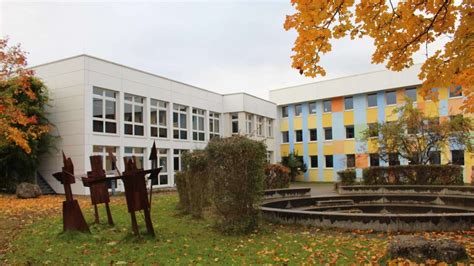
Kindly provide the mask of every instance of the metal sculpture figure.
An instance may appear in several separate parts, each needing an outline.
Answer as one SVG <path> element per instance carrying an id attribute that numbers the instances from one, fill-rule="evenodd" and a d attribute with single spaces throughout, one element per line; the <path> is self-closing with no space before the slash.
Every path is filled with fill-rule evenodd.
<path id="1" fill-rule="evenodd" d="M 65 193 L 66 201 L 63 202 L 63 231 L 73 231 L 90 232 L 79 205 L 78 201 L 73 199 L 71 184 L 75 183 L 74 168 L 71 158 L 66 158 L 64 152 L 62 153 L 63 159 L 63 164 L 62 171 L 52 174 L 56 179 L 63 184 Z"/>
<path id="2" fill-rule="evenodd" d="M 158 168 L 158 162 L 157 149 L 154 141 L 152 146 L 149 158 L 152 164 L 151 167 L 153 169 Z M 150 182 L 149 202 L 150 208 L 150 212 L 151 212 L 153 188 L 153 184 L 154 180 L 158 183 L 158 179 L 159 177 L 160 176 L 156 175 L 156 179 L 153 179 L 152 177 L 149 178 Z"/>
<path id="3" fill-rule="evenodd" d="M 102 156 L 98 155 L 90 156 L 91 171 L 87 172 L 87 177 L 82 177 L 83 185 L 90 188 L 91 203 L 94 207 L 95 219 L 95 223 L 99 224 L 99 215 L 98 211 L 97 204 L 105 204 L 106 211 L 109 225 L 114 225 L 109 205 L 110 199 L 108 191 L 107 181 L 106 174 L 103 168 Z"/>

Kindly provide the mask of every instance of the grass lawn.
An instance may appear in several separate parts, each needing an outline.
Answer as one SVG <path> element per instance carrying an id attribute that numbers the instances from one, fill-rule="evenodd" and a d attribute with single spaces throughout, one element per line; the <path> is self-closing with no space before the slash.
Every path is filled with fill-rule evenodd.
<path id="1" fill-rule="evenodd" d="M 62 223 L 59 210 L 62 199 L 60 196 L 50 197 L 58 206 L 55 211 L 38 219 L 30 216 L 34 221 L 23 226 L 21 230 L 16 230 L 3 254 L 0 248 L 0 263 L 13 264 L 101 264 L 152 263 L 163 264 L 229 264 L 296 263 L 333 263 L 343 265 L 351 263 L 386 263 L 385 250 L 389 236 L 382 234 L 355 232 L 342 232 L 334 230 L 320 230 L 312 227 L 275 225 L 264 223 L 259 231 L 247 236 L 224 236 L 215 231 L 210 220 L 196 220 L 180 214 L 176 209 L 177 197 L 176 193 L 154 194 L 152 218 L 157 236 L 156 238 L 144 237 L 140 238 L 134 237 L 131 233 L 129 216 L 122 197 L 113 197 L 112 211 L 116 227 L 110 227 L 105 224 L 91 226 L 92 234 L 72 233 L 62 233 Z M 92 209 L 86 198 L 80 200 L 81 206 L 88 222 L 93 222 Z M 463 237 L 463 241 L 474 243 L 474 234 Z M 138 215 L 140 229 L 145 232 L 142 216 Z M 10 214 L 0 208 L 0 218 Z M 105 222 L 105 213 L 101 213 L 102 222 Z M 453 239 L 458 235 L 452 234 Z"/>

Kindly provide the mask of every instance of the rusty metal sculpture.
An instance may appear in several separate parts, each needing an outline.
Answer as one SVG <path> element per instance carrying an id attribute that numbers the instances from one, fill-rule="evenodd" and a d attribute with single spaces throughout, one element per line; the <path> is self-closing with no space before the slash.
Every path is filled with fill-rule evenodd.
<path id="1" fill-rule="evenodd" d="M 95 219 L 95 223 L 99 224 L 99 216 L 97 204 L 105 204 L 106 211 L 109 225 L 114 225 L 109 205 L 110 199 L 108 191 L 107 181 L 106 174 L 103 168 L 102 156 L 98 155 L 90 156 L 91 171 L 87 172 L 87 177 L 83 177 L 82 180 L 84 185 L 90 188 L 91 203 L 94 207 Z"/>
<path id="2" fill-rule="evenodd" d="M 71 184 L 75 183 L 74 168 L 71 158 L 66 158 L 64 152 L 62 153 L 63 159 L 63 164 L 62 171 L 52 174 L 56 179 L 63 184 L 65 193 L 66 201 L 63 202 L 63 231 L 73 231 L 90 232 L 79 205 L 78 201 L 73 199 Z"/>

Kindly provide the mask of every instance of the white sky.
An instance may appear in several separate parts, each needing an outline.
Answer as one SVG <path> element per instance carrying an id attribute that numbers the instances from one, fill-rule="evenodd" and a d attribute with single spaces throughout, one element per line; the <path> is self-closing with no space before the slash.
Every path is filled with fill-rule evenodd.
<path id="1" fill-rule="evenodd" d="M 24 50 L 29 52 L 29 65 L 35 65 L 84 53 L 218 92 L 225 93 L 244 91 L 268 100 L 268 90 L 370 71 L 383 69 L 383 65 L 371 65 L 370 61 L 373 48 L 371 40 L 338 40 L 333 43 L 333 51 L 322 58 L 322 65 L 326 68 L 327 76 L 314 79 L 301 76 L 296 70 L 291 68 L 291 48 L 297 34 L 293 31 L 289 33 L 282 28 L 286 15 L 294 12 L 289 0 L 261 1 L 149 1 L 143 2 L 133 1 L 65 2 L 51 1 L 47 2 L 1 1 L 0 6 L 0 36 L 10 36 L 10 44 L 21 43 Z"/>

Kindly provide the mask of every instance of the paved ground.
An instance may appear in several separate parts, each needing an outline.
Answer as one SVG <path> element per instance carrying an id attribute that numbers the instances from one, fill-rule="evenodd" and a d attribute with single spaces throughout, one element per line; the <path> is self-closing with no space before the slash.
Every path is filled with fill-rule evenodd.
<path id="1" fill-rule="evenodd" d="M 335 184 L 333 183 L 326 183 L 306 182 L 294 182 L 289 186 L 292 187 L 310 187 L 311 189 L 311 196 L 332 195 L 333 195 L 337 194 L 335 190 L 334 189 Z"/>

